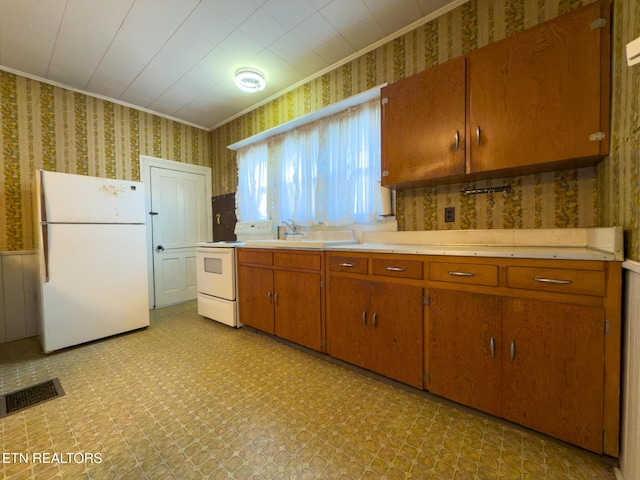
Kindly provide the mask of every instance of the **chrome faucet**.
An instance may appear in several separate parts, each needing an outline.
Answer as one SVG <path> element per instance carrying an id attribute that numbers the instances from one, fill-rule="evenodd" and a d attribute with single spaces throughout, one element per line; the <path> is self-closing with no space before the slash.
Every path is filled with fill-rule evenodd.
<path id="1" fill-rule="evenodd" d="M 296 235 L 298 234 L 298 225 L 296 225 L 294 221 L 290 219 L 289 221 L 290 223 L 283 221 L 283 224 L 289 228 L 291 230 L 289 234 Z"/>

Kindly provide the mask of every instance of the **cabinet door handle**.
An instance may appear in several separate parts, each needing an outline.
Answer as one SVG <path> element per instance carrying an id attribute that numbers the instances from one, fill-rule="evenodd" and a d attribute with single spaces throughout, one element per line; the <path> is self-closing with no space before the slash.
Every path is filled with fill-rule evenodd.
<path id="1" fill-rule="evenodd" d="M 276 305 L 278 305 L 278 295 L 277 291 L 274 295 L 275 306 Z"/>
<path id="2" fill-rule="evenodd" d="M 452 271 L 448 271 L 447 273 L 452 276 L 468 277 L 472 277 L 475 276 L 475 273 L 471 272 L 464 272 Z"/>
<path id="3" fill-rule="evenodd" d="M 363 311 L 362 314 L 362 321 L 364 326 L 366 326 L 366 311 Z"/>
<path id="4" fill-rule="evenodd" d="M 455 144 L 455 150 L 458 150 L 460 145 L 460 136 L 459 131 L 456 131 L 454 136 Z"/>
<path id="5" fill-rule="evenodd" d="M 376 328 L 377 328 L 377 312 L 374 312 L 373 317 L 373 327 Z"/>
<path id="6" fill-rule="evenodd" d="M 387 266 L 386 269 L 387 271 L 402 272 L 406 271 L 406 268 L 396 267 Z"/>
<path id="7" fill-rule="evenodd" d="M 490 339 L 490 350 L 491 358 L 495 358 L 495 340 L 493 336 L 491 336 Z"/>
<path id="8" fill-rule="evenodd" d="M 540 277 L 534 277 L 534 281 L 543 283 L 556 284 L 571 284 L 573 280 L 568 280 L 552 279 Z"/>
<path id="9" fill-rule="evenodd" d="M 355 266 L 351 263 L 339 263 L 339 266 L 342 267 L 352 267 Z"/>
<path id="10" fill-rule="evenodd" d="M 515 357 L 516 349 L 515 340 L 512 340 L 510 343 L 510 362 L 513 362 Z"/>
<path id="11" fill-rule="evenodd" d="M 272 298 L 273 294 L 270 290 L 268 293 L 268 298 L 269 304 L 272 304 Z"/>
<path id="12" fill-rule="evenodd" d="M 481 140 L 481 129 L 479 125 L 476 128 L 476 143 L 479 147 Z"/>

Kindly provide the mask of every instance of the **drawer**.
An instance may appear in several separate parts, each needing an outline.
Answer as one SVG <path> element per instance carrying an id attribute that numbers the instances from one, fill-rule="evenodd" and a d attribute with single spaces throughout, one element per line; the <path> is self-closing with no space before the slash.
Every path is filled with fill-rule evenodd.
<path id="1" fill-rule="evenodd" d="M 242 248 L 238 248 L 238 263 L 241 264 L 271 265 L 273 265 L 273 253 L 269 251 L 265 250 L 249 250 Z"/>
<path id="2" fill-rule="evenodd" d="M 368 259 L 363 257 L 334 256 L 330 256 L 329 259 L 329 271 L 339 271 L 353 273 L 364 274 L 368 274 Z"/>
<path id="3" fill-rule="evenodd" d="M 380 258 L 372 258 L 372 271 L 373 275 L 396 277 L 414 279 L 423 279 L 423 262 L 416 260 L 404 260 Z"/>
<path id="4" fill-rule="evenodd" d="M 525 267 L 507 267 L 507 283 L 508 287 L 552 292 L 599 296 L 606 296 L 606 273 L 601 271 Z"/>
<path id="5" fill-rule="evenodd" d="M 313 270 L 320 270 L 322 265 L 321 258 L 322 253 L 307 253 L 279 252 L 274 254 L 274 262 L 275 266 L 280 267 Z"/>
<path id="6" fill-rule="evenodd" d="M 429 267 L 429 279 L 433 281 L 438 281 L 488 286 L 498 286 L 498 265 L 471 264 L 459 263 L 430 262 Z"/>

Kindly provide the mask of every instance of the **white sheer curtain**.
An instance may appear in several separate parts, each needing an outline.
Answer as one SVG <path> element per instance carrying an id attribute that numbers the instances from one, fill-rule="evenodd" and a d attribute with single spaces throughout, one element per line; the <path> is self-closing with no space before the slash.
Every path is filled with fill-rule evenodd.
<path id="1" fill-rule="evenodd" d="M 237 202 L 239 219 L 246 220 L 276 219 L 280 222 L 292 220 L 299 225 L 313 225 L 321 223 L 332 226 L 338 226 L 358 222 L 372 222 L 377 220 L 380 197 L 379 181 L 380 177 L 380 109 L 378 100 L 374 100 L 245 148 L 238 151 L 238 185 Z"/>
<path id="2" fill-rule="evenodd" d="M 324 203 L 319 210 L 319 220 L 328 225 L 342 225 L 358 222 L 371 222 L 377 220 L 379 200 L 380 154 L 380 111 L 378 101 L 373 101 L 328 118 L 324 130 L 323 154 L 321 160 L 318 198 Z"/>
<path id="3" fill-rule="evenodd" d="M 291 220 L 300 225 L 311 225 L 317 223 L 317 198 L 318 160 L 320 148 L 319 141 L 319 132 L 316 124 L 309 124 L 284 135 L 279 147 L 280 151 L 276 153 L 277 175 L 276 193 L 277 197 L 277 216 L 280 221 L 287 221 Z"/>
<path id="4" fill-rule="evenodd" d="M 238 186 L 236 196 L 236 208 L 239 221 L 267 220 L 270 216 L 268 205 L 268 149 L 266 141 L 243 148 L 237 152 L 238 177 Z"/>

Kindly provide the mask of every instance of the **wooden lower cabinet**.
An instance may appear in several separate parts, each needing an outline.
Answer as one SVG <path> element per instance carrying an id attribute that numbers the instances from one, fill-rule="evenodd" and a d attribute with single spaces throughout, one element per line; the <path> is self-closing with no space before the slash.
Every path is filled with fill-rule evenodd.
<path id="1" fill-rule="evenodd" d="M 430 356 L 430 372 L 428 385 L 431 392 L 471 407 L 496 415 L 501 414 L 501 397 L 500 393 L 501 377 L 501 335 L 501 298 L 494 296 L 446 290 L 431 289 L 430 294 L 430 321 L 431 329 L 428 349 Z"/>
<path id="2" fill-rule="evenodd" d="M 423 288 L 418 286 L 341 277 L 336 276 L 329 279 L 327 327 L 327 354 L 418 388 L 422 388 L 423 344 L 422 340 L 423 308 L 422 302 Z"/>
<path id="3" fill-rule="evenodd" d="M 269 268 L 243 265 L 239 265 L 238 270 L 238 285 L 239 291 L 238 300 L 241 323 L 271 334 L 275 334 L 275 314 L 272 297 L 273 293 L 273 270 Z"/>
<path id="4" fill-rule="evenodd" d="M 404 383 L 503 418 L 595 452 L 617 457 L 619 453 L 621 306 L 621 262 L 461 257 L 330 251 L 322 252 L 239 248 L 238 253 L 240 322 Z M 326 295 L 321 281 L 327 279 Z"/>
<path id="5" fill-rule="evenodd" d="M 244 324 L 318 351 L 322 350 L 322 318 L 323 312 L 322 277 L 322 252 L 309 252 L 281 251 L 265 249 L 238 249 L 238 281 L 239 293 L 238 297 L 240 321 Z"/>
<path id="6" fill-rule="evenodd" d="M 603 308 L 530 299 L 502 297 L 450 290 L 431 289 L 430 294 L 430 361 L 429 390 L 436 394 L 520 424 L 599 453 L 603 451 L 603 419 L 605 322 Z"/>
<path id="7" fill-rule="evenodd" d="M 274 290 L 278 296 L 274 298 L 275 308 L 275 334 L 280 337 L 320 352 L 322 339 L 321 322 L 322 310 L 321 306 L 320 275 L 315 273 L 296 272 L 275 270 L 274 275 L 275 285 Z"/>
<path id="8" fill-rule="evenodd" d="M 502 417 L 596 452 L 602 452 L 603 436 L 603 405 L 605 322 L 604 309 L 581 305 L 575 305 L 516 298 L 504 298 L 503 302 L 502 403 Z"/>
<path id="9" fill-rule="evenodd" d="M 370 342 L 370 330 L 367 326 L 367 312 L 370 301 L 370 283 L 366 280 L 338 277 L 330 277 L 327 296 L 328 308 L 328 313 L 326 321 L 327 327 L 327 353 L 332 356 L 361 367 L 367 368 L 369 364 Z"/>

